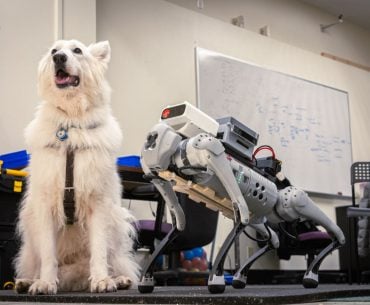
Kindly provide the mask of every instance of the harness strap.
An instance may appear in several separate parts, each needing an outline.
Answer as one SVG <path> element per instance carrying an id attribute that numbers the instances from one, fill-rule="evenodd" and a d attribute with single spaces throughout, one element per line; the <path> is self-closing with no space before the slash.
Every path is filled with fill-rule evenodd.
<path id="1" fill-rule="evenodd" d="M 74 151 L 71 149 L 67 149 L 66 164 L 66 171 L 65 184 L 63 204 L 65 216 L 66 216 L 66 224 L 68 225 L 72 225 L 75 221 L 75 202 L 74 181 L 74 177 L 73 173 L 74 165 Z"/>

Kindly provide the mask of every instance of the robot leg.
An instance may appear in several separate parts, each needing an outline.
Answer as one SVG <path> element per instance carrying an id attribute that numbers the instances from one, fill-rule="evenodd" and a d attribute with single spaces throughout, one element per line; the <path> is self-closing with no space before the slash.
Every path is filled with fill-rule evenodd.
<path id="1" fill-rule="evenodd" d="M 225 290 L 225 284 L 223 271 L 223 267 L 225 259 L 230 248 L 234 241 L 240 234 L 244 229 L 246 225 L 242 224 L 239 220 L 226 238 L 216 258 L 209 276 L 208 283 L 208 289 L 210 293 L 214 294 L 219 293 L 223 293 Z"/>
<path id="2" fill-rule="evenodd" d="M 153 292 L 155 283 L 154 282 L 154 275 L 153 277 L 154 269 L 154 265 L 157 258 L 165 249 L 177 236 L 179 231 L 174 226 L 169 233 L 164 237 L 160 243 L 155 249 L 155 250 L 151 255 L 149 259 L 146 263 L 143 269 L 140 280 L 138 284 L 138 289 L 140 293 L 149 293 Z"/>
<path id="3" fill-rule="evenodd" d="M 268 238 L 271 234 L 271 237 L 269 243 L 271 243 L 272 248 L 278 248 L 280 244 L 278 236 L 275 231 L 274 231 L 270 228 L 265 226 L 265 220 L 262 221 L 264 222 L 254 222 L 252 218 L 251 221 L 249 225 L 255 230 L 263 236 L 263 238 Z"/>
<path id="4" fill-rule="evenodd" d="M 227 159 L 224 151 L 225 149 L 221 142 L 217 139 L 205 133 L 202 133 L 190 139 L 186 147 L 187 158 L 192 166 L 196 166 L 198 165 L 203 166 L 212 171 L 213 171 L 225 189 L 234 205 L 236 205 L 239 212 L 240 220 L 245 226 L 249 221 L 249 210 L 232 170 L 230 163 Z"/>
<path id="5" fill-rule="evenodd" d="M 245 287 L 247 280 L 247 275 L 254 262 L 266 253 L 270 251 L 279 247 L 279 240 L 277 234 L 272 230 L 264 225 L 265 219 L 256 220 L 252 218 L 249 225 L 262 235 L 265 238 L 271 237 L 268 243 L 263 247 L 253 254 L 252 256 L 248 257 L 246 261 L 242 264 L 233 277 L 232 286 L 237 289 L 241 289 Z M 270 234 L 266 231 L 269 230 Z"/>
<path id="6" fill-rule="evenodd" d="M 245 288 L 247 281 L 247 274 L 254 262 L 266 253 L 274 249 L 271 244 L 267 244 L 262 248 L 260 249 L 247 259 L 241 266 L 237 271 L 233 277 L 232 286 L 237 289 L 241 289 Z"/>
<path id="7" fill-rule="evenodd" d="M 318 285 L 319 280 L 318 275 L 318 271 L 320 266 L 322 262 L 326 257 L 329 254 L 333 251 L 341 246 L 343 246 L 336 240 L 335 240 L 319 253 L 309 266 L 304 275 L 302 285 L 306 288 L 316 288 Z"/>
<path id="8" fill-rule="evenodd" d="M 295 187 L 290 186 L 279 191 L 279 199 L 277 204 L 276 209 L 280 217 L 288 221 L 292 221 L 301 218 L 306 218 L 312 220 L 316 223 L 322 226 L 330 233 L 332 233 L 341 245 L 345 244 L 345 239 L 344 235 L 342 231 L 332 220 L 327 217 L 325 213 L 320 210 L 316 205 L 308 196 L 306 192 Z"/>
<path id="9" fill-rule="evenodd" d="M 321 251 L 311 264 L 304 275 L 303 282 L 304 287 L 309 288 L 316 288 L 318 285 L 318 270 L 323 260 L 334 250 L 345 244 L 345 238 L 342 230 L 323 213 L 308 196 L 305 192 L 294 187 L 288 187 L 280 191 L 279 195 L 279 199 L 276 210 L 278 212 L 279 216 L 289 221 L 300 218 L 304 218 L 309 219 L 322 226 L 330 233 L 334 234 L 334 239 L 331 244 Z"/>
<path id="10" fill-rule="evenodd" d="M 144 293 L 151 293 L 154 289 L 154 282 L 153 271 L 155 262 L 157 257 L 163 253 L 166 248 L 178 235 L 180 231 L 184 230 L 185 226 L 185 216 L 170 182 L 159 179 L 153 179 L 152 182 L 165 200 L 166 203 L 169 207 L 173 221 L 173 227 L 169 233 L 165 237 L 155 249 L 143 269 L 140 281 L 138 284 L 138 288 L 139 292 Z"/>

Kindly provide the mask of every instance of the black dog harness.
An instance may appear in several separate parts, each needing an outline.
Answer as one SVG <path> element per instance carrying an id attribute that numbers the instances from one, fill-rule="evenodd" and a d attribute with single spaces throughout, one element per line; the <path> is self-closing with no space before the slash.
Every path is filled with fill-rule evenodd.
<path id="1" fill-rule="evenodd" d="M 75 200 L 74 177 L 74 153 L 76 148 L 72 149 L 68 144 L 66 155 L 66 172 L 64 193 L 63 204 L 64 209 L 64 213 L 66 217 L 66 225 L 72 225 L 76 221 L 75 216 Z M 60 127 L 56 133 L 56 137 L 62 142 L 68 139 L 68 129 Z M 94 129 L 100 126 L 100 124 L 93 124 L 85 128 L 87 129 Z M 81 127 L 72 125 L 70 128 L 75 128 L 82 129 Z M 79 147 L 82 148 L 87 148 L 85 147 Z"/>
<path id="2" fill-rule="evenodd" d="M 66 218 L 66 224 L 68 225 L 72 225 L 75 221 L 75 202 L 74 181 L 74 177 L 73 173 L 74 165 L 74 151 L 70 149 L 67 149 L 66 164 L 66 174 L 65 181 L 64 196 L 63 203 L 64 211 Z"/>
<path id="3" fill-rule="evenodd" d="M 66 168 L 65 183 L 63 203 L 64 213 L 66 217 L 66 225 L 70 225 L 74 224 L 75 220 L 75 202 L 74 179 L 74 150 L 68 147 L 66 154 Z M 68 134 L 67 129 L 61 128 L 56 132 L 56 136 L 60 141 L 64 141 L 68 138 Z"/>

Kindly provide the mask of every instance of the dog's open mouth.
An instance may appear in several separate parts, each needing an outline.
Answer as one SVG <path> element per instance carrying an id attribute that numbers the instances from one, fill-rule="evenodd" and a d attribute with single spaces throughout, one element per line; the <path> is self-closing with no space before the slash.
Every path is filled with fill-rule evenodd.
<path id="1" fill-rule="evenodd" d="M 80 80 L 79 76 L 72 75 L 68 74 L 65 70 L 61 69 L 58 69 L 55 76 L 55 82 L 57 87 L 60 88 L 65 88 L 71 86 L 77 87 L 79 85 L 80 81 Z"/>

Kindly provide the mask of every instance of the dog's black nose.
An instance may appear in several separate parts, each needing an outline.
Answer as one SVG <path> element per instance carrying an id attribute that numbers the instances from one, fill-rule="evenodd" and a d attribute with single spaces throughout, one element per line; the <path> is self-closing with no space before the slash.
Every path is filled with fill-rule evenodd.
<path id="1" fill-rule="evenodd" d="M 55 64 L 62 64 L 66 62 L 67 60 L 67 56 L 63 53 L 58 53 L 60 54 L 56 54 L 53 56 L 53 60 Z"/>

